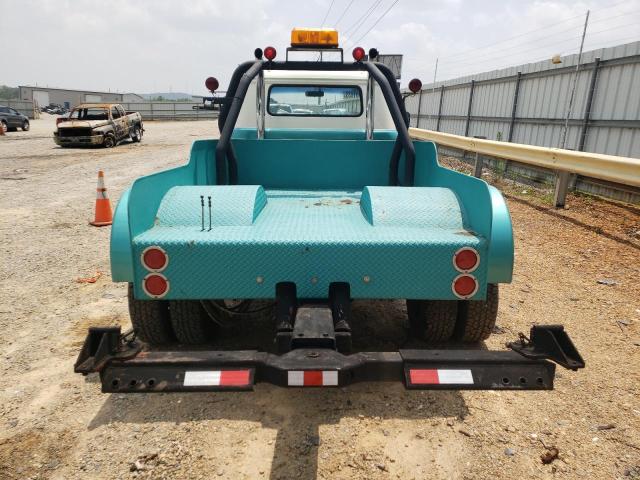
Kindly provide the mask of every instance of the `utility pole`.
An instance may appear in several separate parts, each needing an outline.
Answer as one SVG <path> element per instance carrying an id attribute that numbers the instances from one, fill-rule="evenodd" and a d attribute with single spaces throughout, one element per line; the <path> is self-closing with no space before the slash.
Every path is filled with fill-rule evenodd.
<path id="1" fill-rule="evenodd" d="M 572 89 L 571 89 L 568 107 L 565 119 L 565 123 L 561 140 L 560 148 L 566 148 L 566 144 L 568 125 L 570 117 L 572 110 L 576 87 L 577 85 L 578 75 L 581 63 L 581 58 L 583 51 L 585 37 L 589 18 L 590 12 L 591 11 L 587 10 L 581 41 L 576 67 L 574 74 Z"/>
<path id="2" fill-rule="evenodd" d="M 436 58 L 434 73 L 434 76 L 432 86 L 433 86 L 432 91 L 432 98 L 435 103 L 435 84 L 437 76 L 438 65 L 439 57 Z M 431 116 L 430 112 L 428 115 L 428 119 L 430 120 Z M 430 100 L 429 105 L 429 111 L 432 103 Z"/>
<path id="3" fill-rule="evenodd" d="M 587 10 L 582 34 L 580 47 L 571 90 L 568 105 L 566 116 L 559 147 L 565 150 L 566 146 L 569 120 L 571 115 L 581 61 L 590 12 L 591 11 Z M 564 208 L 570 177 L 570 172 L 560 171 L 557 176 L 554 195 L 554 204 L 556 208 Z"/>

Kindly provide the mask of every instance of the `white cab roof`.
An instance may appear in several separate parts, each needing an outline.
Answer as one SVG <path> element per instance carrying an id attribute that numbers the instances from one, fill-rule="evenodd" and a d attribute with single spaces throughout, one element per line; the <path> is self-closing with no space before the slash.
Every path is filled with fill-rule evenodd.
<path id="1" fill-rule="evenodd" d="M 264 73 L 265 80 L 285 80 L 289 81 L 294 80 L 305 80 L 346 81 L 359 82 L 367 81 L 368 77 L 368 73 L 364 71 L 308 71 L 286 70 L 265 70 Z"/>

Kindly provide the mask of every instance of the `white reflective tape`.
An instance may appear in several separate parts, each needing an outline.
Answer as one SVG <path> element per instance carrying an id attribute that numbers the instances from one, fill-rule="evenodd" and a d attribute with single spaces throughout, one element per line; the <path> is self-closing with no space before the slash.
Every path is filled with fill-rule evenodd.
<path id="1" fill-rule="evenodd" d="M 302 371 L 288 371 L 288 385 L 291 386 L 304 386 L 304 372 Z"/>
<path id="2" fill-rule="evenodd" d="M 220 385 L 221 371 L 186 371 L 183 386 L 216 386 Z"/>
<path id="3" fill-rule="evenodd" d="M 470 369 L 438 369 L 438 378 L 440 384 L 473 384 L 473 378 L 472 373 Z"/>
<path id="4" fill-rule="evenodd" d="M 322 378 L 323 386 L 337 386 L 338 384 L 338 372 L 336 371 L 323 371 L 322 374 Z"/>

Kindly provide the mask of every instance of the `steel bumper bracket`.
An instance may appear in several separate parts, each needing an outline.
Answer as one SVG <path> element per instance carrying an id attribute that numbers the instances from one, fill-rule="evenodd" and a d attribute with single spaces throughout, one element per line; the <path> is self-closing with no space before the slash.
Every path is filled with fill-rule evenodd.
<path id="1" fill-rule="evenodd" d="M 522 333 L 519 334 L 519 341 L 508 343 L 506 346 L 527 358 L 534 359 L 548 359 L 553 361 L 567 369 L 576 370 L 585 367 L 585 362 L 579 353 L 562 325 L 536 325 L 531 328 L 529 339 Z"/>

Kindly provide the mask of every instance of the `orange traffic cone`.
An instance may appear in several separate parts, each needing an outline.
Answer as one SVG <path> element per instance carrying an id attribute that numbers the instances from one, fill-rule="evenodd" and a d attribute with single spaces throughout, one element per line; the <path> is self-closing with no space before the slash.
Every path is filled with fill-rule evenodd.
<path id="1" fill-rule="evenodd" d="M 107 194 L 107 190 L 104 184 L 104 175 L 103 171 L 99 171 L 98 173 L 97 194 L 95 208 L 95 220 L 89 223 L 94 226 L 107 226 L 112 224 L 112 214 L 111 205 Z"/>

